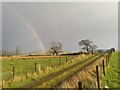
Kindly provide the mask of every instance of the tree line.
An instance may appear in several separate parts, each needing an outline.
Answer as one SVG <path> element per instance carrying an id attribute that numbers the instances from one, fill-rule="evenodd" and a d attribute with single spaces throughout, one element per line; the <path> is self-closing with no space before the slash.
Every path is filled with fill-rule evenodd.
<path id="1" fill-rule="evenodd" d="M 92 40 L 88 39 L 83 39 L 85 40 L 80 40 L 78 43 L 79 47 L 80 45 L 81 51 L 79 52 L 92 53 L 92 55 L 97 48 L 97 45 L 94 44 Z M 63 52 L 63 44 L 60 42 L 53 41 L 49 43 L 49 49 L 48 53 L 52 54 L 53 55 L 58 55 L 58 54 Z M 14 55 L 20 55 L 20 49 L 21 48 L 17 47 L 16 46 Z M 3 50 L 2 54 L 3 56 L 7 56 L 8 51 L 6 50 L 8 49 L 4 50 Z M 114 50 L 116 49 L 112 48 L 113 51 L 116 51 Z"/>
<path id="2" fill-rule="evenodd" d="M 81 50 L 82 50 L 87 53 L 91 52 L 93 55 L 94 50 L 97 48 L 97 45 L 94 45 L 92 40 L 88 39 L 84 39 L 86 40 L 82 40 L 79 42 L 78 43 L 81 48 Z M 63 45 L 61 44 L 63 43 L 58 42 L 54 42 L 54 41 L 50 43 L 50 52 L 54 55 L 58 55 L 58 53 L 62 52 Z"/>

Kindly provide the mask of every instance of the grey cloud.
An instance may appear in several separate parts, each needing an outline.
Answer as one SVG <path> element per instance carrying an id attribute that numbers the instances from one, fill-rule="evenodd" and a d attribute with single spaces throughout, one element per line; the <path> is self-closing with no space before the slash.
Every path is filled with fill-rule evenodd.
<path id="1" fill-rule="evenodd" d="M 63 43 L 65 51 L 66 50 L 78 51 L 80 50 L 78 44 L 78 42 L 82 39 L 90 38 L 91 39 L 97 44 L 99 48 L 106 48 L 113 47 L 117 48 L 118 44 L 117 35 L 118 37 L 117 28 L 117 7 L 116 3 L 81 3 L 83 2 L 77 3 L 45 3 L 41 2 L 37 3 L 28 3 L 22 2 L 24 3 L 4 3 L 3 6 L 3 36 L 3 47 L 15 47 L 16 43 L 18 43 L 18 39 L 20 40 L 18 45 L 21 45 L 21 47 L 26 48 L 28 52 L 30 48 L 33 48 L 30 50 L 40 49 L 40 48 L 37 42 L 33 41 L 34 43 L 32 46 L 28 48 L 27 45 L 22 46 L 21 44 L 27 42 L 31 40 L 35 40 L 35 39 L 34 35 L 30 32 L 29 33 L 29 28 L 20 20 L 19 16 L 15 15 L 14 11 L 18 13 L 32 26 L 39 36 L 41 40 L 46 48 L 48 47 L 50 41 L 59 41 Z M 9 8 L 13 9 L 13 12 L 10 11 Z M 8 9 L 6 8 L 4 7 L 8 7 Z M 15 30 L 18 29 L 18 31 Z"/>

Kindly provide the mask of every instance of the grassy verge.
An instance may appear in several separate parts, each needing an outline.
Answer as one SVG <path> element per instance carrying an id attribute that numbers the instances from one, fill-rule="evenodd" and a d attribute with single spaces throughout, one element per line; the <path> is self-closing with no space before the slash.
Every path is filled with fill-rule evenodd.
<path id="1" fill-rule="evenodd" d="M 55 73 L 65 69 L 66 68 L 71 66 L 77 63 L 79 62 L 76 60 L 73 60 L 71 63 L 71 61 L 67 63 L 64 63 L 64 64 L 51 69 L 52 70 L 49 70 L 45 72 L 43 72 L 39 74 L 35 77 L 33 75 L 32 79 L 31 77 L 23 81 L 14 83 L 11 83 L 8 88 L 13 88 L 20 87 L 24 85 L 29 84 L 29 83 L 34 81 L 35 80 L 41 80 L 45 77 L 50 76 Z M 79 61 L 80 62 L 85 60 L 94 56 L 95 55 L 90 56 L 92 55 L 89 55 L 85 57 Z"/>
<path id="2" fill-rule="evenodd" d="M 2 62 L 2 76 L 3 80 L 10 80 L 12 77 L 13 70 L 13 66 L 15 66 L 15 76 L 22 76 L 26 74 L 27 73 L 31 73 L 35 72 L 35 62 L 40 65 L 41 69 L 44 70 L 47 66 L 51 67 L 56 66 L 58 66 L 60 62 L 59 60 L 60 58 L 37 58 L 35 59 L 25 59 L 11 60 L 6 60 L 0 61 L 1 64 Z M 66 56 L 62 56 L 64 57 L 61 57 L 61 64 L 62 63 L 66 62 Z M 73 56 L 67 56 L 69 62 L 69 59 L 70 61 Z"/>
<path id="3" fill-rule="evenodd" d="M 118 53 L 116 52 L 114 53 L 113 53 L 108 66 L 106 69 L 106 74 L 104 78 L 102 79 L 101 83 L 102 87 L 107 86 L 110 88 L 120 88 L 120 82 L 118 78 L 119 76 L 120 78 L 120 76 L 117 75 L 120 74 L 120 71 L 118 67 Z M 119 54 L 120 56 L 120 53 Z"/>
<path id="4" fill-rule="evenodd" d="M 47 81 L 41 85 L 40 85 L 35 88 L 52 88 L 58 85 L 60 84 L 58 83 L 60 83 L 72 75 L 74 75 L 74 73 L 77 73 L 75 72 L 83 68 L 90 63 L 96 59 L 100 58 L 102 55 L 99 55 L 95 57 L 88 60 L 84 63 L 81 65 L 79 65 L 75 67 L 70 69 L 69 71 L 65 72 L 62 74 L 48 81 Z"/>

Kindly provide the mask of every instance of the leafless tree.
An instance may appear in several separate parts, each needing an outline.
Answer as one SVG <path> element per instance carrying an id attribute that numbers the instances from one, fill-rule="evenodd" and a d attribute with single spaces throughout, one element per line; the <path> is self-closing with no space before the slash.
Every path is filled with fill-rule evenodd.
<path id="1" fill-rule="evenodd" d="M 90 48 L 92 52 L 92 55 L 94 51 L 97 47 L 97 45 L 91 45 Z"/>
<path id="2" fill-rule="evenodd" d="M 91 47 L 91 46 L 93 42 L 91 40 L 87 39 L 86 40 L 82 40 L 78 43 L 81 47 L 83 49 L 87 51 L 88 52 Z"/>
<path id="3" fill-rule="evenodd" d="M 80 48 L 87 51 L 87 54 L 90 50 L 91 51 L 93 55 L 94 50 L 98 47 L 92 43 L 94 42 L 89 39 L 85 39 L 87 40 L 81 40 L 78 44 L 82 47 Z"/>
<path id="4" fill-rule="evenodd" d="M 16 47 L 16 55 L 19 55 L 20 53 L 20 48 L 18 47 Z"/>
<path id="5" fill-rule="evenodd" d="M 3 56 L 7 56 L 8 54 L 8 49 L 7 48 L 3 50 L 2 49 L 2 54 Z"/>
<path id="6" fill-rule="evenodd" d="M 111 48 L 112 52 L 115 52 L 115 48 Z"/>
<path id="7" fill-rule="evenodd" d="M 63 47 L 62 43 L 53 41 L 50 43 L 50 52 L 54 55 L 58 55 L 58 52 L 59 54 L 62 50 L 62 46 Z"/>

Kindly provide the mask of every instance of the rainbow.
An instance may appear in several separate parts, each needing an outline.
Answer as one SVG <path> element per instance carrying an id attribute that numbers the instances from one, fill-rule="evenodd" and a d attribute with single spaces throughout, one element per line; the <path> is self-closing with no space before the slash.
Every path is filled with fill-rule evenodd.
<path id="1" fill-rule="evenodd" d="M 44 52 L 45 54 L 45 48 L 43 44 L 41 38 L 40 40 L 40 36 L 39 36 L 36 31 L 32 26 L 31 24 L 30 26 L 30 24 L 21 14 L 11 7 L 7 5 L 6 7 L 7 7 L 17 15 L 25 24 L 33 34 L 35 36 L 39 43 L 41 47 L 41 48 Z"/>

